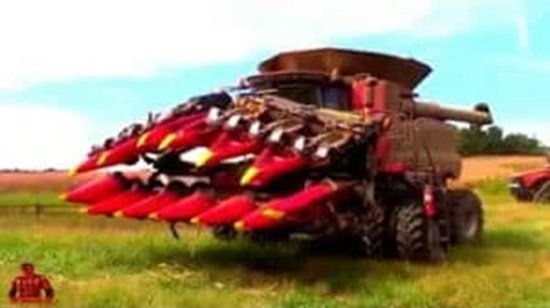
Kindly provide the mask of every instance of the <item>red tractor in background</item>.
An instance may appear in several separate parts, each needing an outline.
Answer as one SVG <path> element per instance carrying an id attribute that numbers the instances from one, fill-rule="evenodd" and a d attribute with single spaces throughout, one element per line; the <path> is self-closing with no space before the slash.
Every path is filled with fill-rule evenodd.
<path id="1" fill-rule="evenodd" d="M 483 212 L 479 198 L 470 190 L 454 190 L 447 187 L 448 180 L 459 178 L 462 160 L 457 151 L 453 127 L 445 121 L 459 121 L 481 126 L 493 122 L 488 106 L 480 103 L 471 111 L 442 107 L 436 104 L 418 101 L 413 90 L 431 71 L 430 67 L 418 61 L 377 53 L 327 48 L 281 53 L 263 62 L 259 67 L 260 74 L 245 78 L 238 86 L 218 92 L 192 98 L 161 117 L 152 117 L 145 125 L 135 124 L 123 130 L 119 135 L 92 149 L 87 158 L 71 172 L 79 173 L 120 164 L 132 164 L 141 159 L 152 167 L 150 176 L 145 180 L 118 173 L 107 175 L 75 188 L 63 196 L 66 200 L 85 204 L 84 212 L 93 215 L 166 221 L 176 235 L 175 223 L 189 223 L 209 228 L 217 238 L 230 239 L 240 236 L 257 242 L 299 240 L 329 244 L 366 255 L 389 255 L 412 260 L 441 260 L 451 245 L 476 241 L 483 231 Z"/>
<path id="2" fill-rule="evenodd" d="M 509 185 L 511 193 L 518 201 L 531 201 L 537 203 L 546 203 L 550 202 L 550 153 L 547 156 L 547 165 L 544 167 L 539 169 L 531 170 L 516 175 L 511 178 Z"/>

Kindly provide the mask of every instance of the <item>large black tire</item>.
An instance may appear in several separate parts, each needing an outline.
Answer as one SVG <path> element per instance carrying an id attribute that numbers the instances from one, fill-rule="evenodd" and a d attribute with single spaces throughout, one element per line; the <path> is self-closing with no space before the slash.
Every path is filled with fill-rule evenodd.
<path id="1" fill-rule="evenodd" d="M 454 244 L 464 244 L 473 243 L 479 240 L 483 233 L 483 227 L 484 225 L 482 203 L 478 196 L 470 190 L 466 189 L 448 190 L 447 197 L 447 203 L 449 207 L 451 227 L 451 242 Z"/>
<path id="2" fill-rule="evenodd" d="M 437 221 L 426 217 L 422 205 L 411 203 L 396 209 L 395 224 L 396 245 L 398 256 L 404 259 L 416 261 L 438 262 L 443 261 L 446 257 L 446 252 L 441 243 L 439 225 Z"/>
<path id="3" fill-rule="evenodd" d="M 533 195 L 533 201 L 536 203 L 546 203 L 550 202 L 550 181 L 548 181 L 541 183 L 541 184 L 536 190 Z"/>
<path id="4" fill-rule="evenodd" d="M 374 196 L 374 186 L 372 182 L 370 183 L 365 183 L 358 188 L 355 195 L 357 198 L 352 200 L 355 209 L 352 212 L 354 222 L 351 225 L 351 242 L 349 246 L 353 255 L 361 257 L 365 256 L 370 257 L 381 257 L 384 251 L 385 231 L 385 220 L 383 208 L 376 204 Z"/>
<path id="5" fill-rule="evenodd" d="M 358 242 L 355 251 L 358 254 L 373 257 L 381 257 L 384 251 L 384 218 L 383 213 L 379 212 L 370 211 L 359 219 L 356 235 Z"/>

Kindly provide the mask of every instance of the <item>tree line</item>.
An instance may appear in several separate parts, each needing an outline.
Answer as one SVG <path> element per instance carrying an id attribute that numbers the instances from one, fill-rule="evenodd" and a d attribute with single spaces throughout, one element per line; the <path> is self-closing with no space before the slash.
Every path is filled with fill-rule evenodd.
<path id="1" fill-rule="evenodd" d="M 470 155 L 489 154 L 516 154 L 537 155 L 545 153 L 548 149 L 537 138 L 531 137 L 521 133 L 510 133 L 505 135 L 500 127 L 496 126 L 490 126 L 486 129 L 482 129 L 478 127 L 473 126 L 465 128 L 456 128 L 456 135 L 460 153 L 466 156 Z"/>

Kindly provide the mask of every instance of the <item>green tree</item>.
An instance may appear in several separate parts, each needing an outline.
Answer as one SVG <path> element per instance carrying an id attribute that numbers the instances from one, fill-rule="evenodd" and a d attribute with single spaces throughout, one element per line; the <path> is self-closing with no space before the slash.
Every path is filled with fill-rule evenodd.
<path id="1" fill-rule="evenodd" d="M 468 128 L 455 129 L 460 153 L 464 155 L 493 154 L 540 154 L 545 152 L 541 142 L 535 138 L 528 137 L 527 135 L 519 133 L 513 133 L 505 135 L 500 127 L 496 126 L 491 126 L 485 129 L 473 126 Z"/>

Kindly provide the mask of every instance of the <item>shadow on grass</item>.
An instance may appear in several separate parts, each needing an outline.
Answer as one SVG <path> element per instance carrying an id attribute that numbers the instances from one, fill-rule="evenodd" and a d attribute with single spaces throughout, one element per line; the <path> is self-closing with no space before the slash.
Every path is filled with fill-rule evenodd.
<path id="1" fill-rule="evenodd" d="M 548 249 L 548 242 L 543 233 L 539 231 L 519 228 L 502 228 L 504 229 L 491 230 L 485 233 L 481 241 L 471 245 L 465 245 L 453 248 L 449 253 L 449 263 L 458 262 L 481 266 L 490 264 L 499 258 L 505 258 L 511 254 L 523 254 L 536 253 Z"/>
<path id="2" fill-rule="evenodd" d="M 265 245 L 259 245 L 238 240 L 228 243 L 213 241 L 194 250 L 185 249 L 156 251 L 149 256 L 152 262 L 159 264 L 168 264 L 209 273 L 209 276 L 221 279 L 229 277 L 239 285 L 255 287 L 284 283 L 296 284 L 303 287 L 313 286 L 320 284 L 326 286 L 328 292 L 350 292 L 365 286 L 364 282 L 368 280 L 385 280 L 390 279 L 415 280 L 422 274 L 403 262 L 384 260 L 377 260 L 351 257 L 343 253 L 331 251 L 313 251 L 291 244 L 281 244 L 273 246 Z"/>
<path id="3" fill-rule="evenodd" d="M 485 241 L 484 243 L 487 248 L 494 248 L 509 249 L 521 251 L 539 251 L 547 248 L 547 244 L 544 237 L 545 235 L 535 230 L 514 229 L 510 228 L 508 229 L 501 229 L 488 232 L 485 236 Z"/>
<path id="4" fill-rule="evenodd" d="M 397 281 L 404 283 L 420 279 L 428 273 L 427 269 L 438 265 L 414 264 L 398 260 L 376 260 L 350 257 L 343 252 L 301 249 L 298 245 L 283 244 L 274 246 L 254 244 L 239 240 L 227 243 L 209 239 L 194 250 L 184 249 L 155 251 L 150 257 L 152 262 L 172 264 L 209 272 L 214 277 L 223 276 L 223 272 L 227 272 L 234 277 L 234 273 L 241 273 L 238 284 L 263 284 L 267 285 L 285 281 L 308 287 L 319 283 L 327 285 L 329 292 L 342 292 L 355 291 L 379 280 L 384 281 Z M 506 258 L 511 254 L 519 254 L 544 250 L 547 244 L 541 234 L 534 230 L 509 228 L 489 231 L 480 243 L 454 248 L 449 251 L 448 265 L 463 264 L 482 266 L 493 263 L 497 258 Z"/>

